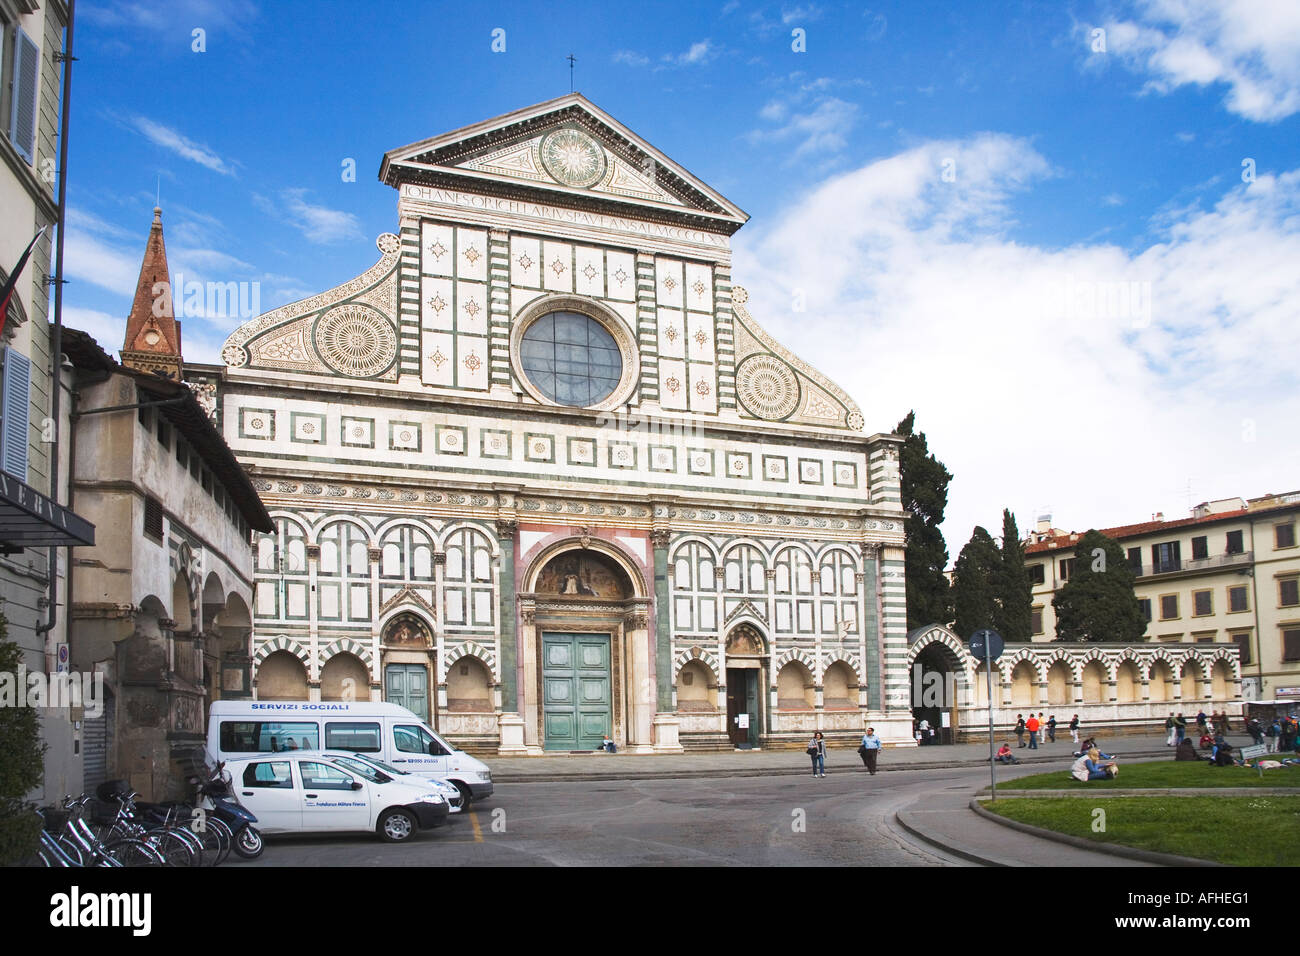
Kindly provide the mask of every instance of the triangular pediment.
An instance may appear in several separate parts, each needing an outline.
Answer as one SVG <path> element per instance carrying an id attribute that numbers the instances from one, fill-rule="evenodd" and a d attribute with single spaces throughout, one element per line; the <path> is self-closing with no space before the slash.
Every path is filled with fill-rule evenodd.
<path id="1" fill-rule="evenodd" d="M 691 173 L 580 95 L 576 93 L 397 149 L 385 154 L 379 178 L 396 187 L 410 183 L 529 196 L 548 201 L 612 207 L 633 207 L 654 215 L 685 218 L 730 235 L 749 218 L 746 213 Z"/>

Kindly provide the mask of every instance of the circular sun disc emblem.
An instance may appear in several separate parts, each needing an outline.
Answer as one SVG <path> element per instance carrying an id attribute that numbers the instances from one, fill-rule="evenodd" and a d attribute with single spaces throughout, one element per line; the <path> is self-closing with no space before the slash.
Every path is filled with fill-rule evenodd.
<path id="1" fill-rule="evenodd" d="M 540 150 L 542 163 L 546 171 L 557 181 L 565 185 L 581 188 L 592 186 L 603 178 L 606 168 L 605 152 L 589 135 L 575 128 L 562 128 L 549 134 L 541 141 Z"/>

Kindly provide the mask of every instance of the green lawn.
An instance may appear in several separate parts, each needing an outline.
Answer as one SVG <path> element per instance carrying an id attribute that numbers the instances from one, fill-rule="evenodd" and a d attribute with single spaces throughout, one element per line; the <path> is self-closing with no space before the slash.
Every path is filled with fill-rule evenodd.
<path id="1" fill-rule="evenodd" d="M 1147 788 L 1223 787 L 1300 787 L 1300 766 L 1287 766 L 1263 771 L 1262 780 L 1259 772 L 1251 768 L 1233 767 L 1212 767 L 1206 762 L 1176 762 L 1171 759 L 1139 763 L 1129 763 L 1119 759 L 1120 774 L 1114 780 L 1081 782 L 1070 777 L 1067 764 L 1058 770 L 1017 778 L 999 778 L 998 789 L 1062 789 L 1079 791 Z"/>
<path id="2" fill-rule="evenodd" d="M 1117 797 L 1094 801 L 1083 798 L 1006 798 L 983 806 L 1009 819 L 1092 840 L 1210 860 L 1234 866 L 1300 866 L 1300 842 L 1295 839 L 1300 829 L 1300 796 Z M 1094 832 L 1094 826 L 1104 823 L 1104 832 Z"/>

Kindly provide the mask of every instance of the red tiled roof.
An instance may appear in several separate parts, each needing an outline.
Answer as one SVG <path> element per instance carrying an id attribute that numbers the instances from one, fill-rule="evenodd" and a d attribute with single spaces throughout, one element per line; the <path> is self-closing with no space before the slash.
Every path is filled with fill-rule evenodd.
<path id="1" fill-rule="evenodd" d="M 1210 515 L 1165 521 L 1150 521 L 1110 528 L 1100 529 L 1103 534 L 1118 540 L 1193 526 L 1238 519 L 1245 517 L 1266 514 L 1271 511 L 1287 509 L 1300 509 L 1296 503 L 1284 503 L 1273 508 L 1237 509 Z M 1025 547 L 1025 554 L 1034 554 L 1069 549 L 1076 544 L 1082 533 L 1062 533 Z"/>

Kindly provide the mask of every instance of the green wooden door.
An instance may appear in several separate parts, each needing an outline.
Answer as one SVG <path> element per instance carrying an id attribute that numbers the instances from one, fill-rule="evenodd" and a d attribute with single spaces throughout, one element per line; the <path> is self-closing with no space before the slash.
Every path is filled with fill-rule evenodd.
<path id="1" fill-rule="evenodd" d="M 424 722 L 428 723 L 428 691 L 427 672 L 423 665 L 415 664 L 391 664 L 386 667 L 385 676 L 385 700 L 407 708 Z"/>
<path id="2" fill-rule="evenodd" d="M 543 633 L 543 702 L 544 748 L 548 750 L 594 750 L 600 747 L 604 735 L 611 731 L 610 676 L 610 639 L 608 635 L 587 635 L 556 633 Z"/>

